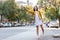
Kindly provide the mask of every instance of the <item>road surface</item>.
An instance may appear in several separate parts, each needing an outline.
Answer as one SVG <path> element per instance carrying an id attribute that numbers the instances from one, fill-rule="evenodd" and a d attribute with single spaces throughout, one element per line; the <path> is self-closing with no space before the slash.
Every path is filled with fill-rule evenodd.
<path id="1" fill-rule="evenodd" d="M 37 38 L 36 34 L 36 30 L 35 32 L 36 28 L 32 26 L 27 26 L 25 27 L 18 27 L 6 28 L 0 28 L 0 40 L 60 40 L 60 28 L 44 28 L 45 32 L 44 30 L 44 36 L 41 30 L 40 28 L 39 32 L 39 36 L 41 37 Z"/>

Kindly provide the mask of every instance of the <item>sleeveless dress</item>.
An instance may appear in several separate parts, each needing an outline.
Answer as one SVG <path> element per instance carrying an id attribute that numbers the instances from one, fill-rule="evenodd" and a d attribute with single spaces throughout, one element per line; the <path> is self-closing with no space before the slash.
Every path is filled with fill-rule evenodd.
<path id="1" fill-rule="evenodd" d="M 39 11 L 35 11 L 35 25 L 38 26 L 36 25 L 40 26 L 42 23 L 43 22 L 39 19 L 38 12 Z"/>

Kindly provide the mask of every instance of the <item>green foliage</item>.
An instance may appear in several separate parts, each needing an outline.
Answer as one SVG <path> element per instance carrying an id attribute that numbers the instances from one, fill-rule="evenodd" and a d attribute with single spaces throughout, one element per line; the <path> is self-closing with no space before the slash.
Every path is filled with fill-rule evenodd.
<path id="1" fill-rule="evenodd" d="M 17 8 L 16 4 L 14 0 L 6 0 L 8 1 L 4 2 L 3 7 L 3 15 L 8 19 L 12 21 L 16 20 L 16 16 L 15 15 L 17 12 Z"/>
<path id="2" fill-rule="evenodd" d="M 8 0 L 3 3 L 3 5 L 0 1 L 0 14 L 2 11 L 3 16 L 9 20 L 9 21 L 13 21 L 22 20 L 29 21 L 33 20 L 33 19 L 32 15 L 28 14 L 27 13 L 25 9 L 21 8 L 20 8 L 16 5 L 15 0 Z"/>
<path id="3" fill-rule="evenodd" d="M 18 16 L 15 16 L 21 20 L 22 18 L 23 20 L 26 15 L 26 11 L 22 9 L 17 9 L 19 13 Z"/>
<path id="4" fill-rule="evenodd" d="M 3 7 L 3 3 L 1 1 L 0 3 L 0 14 L 2 14 Z"/>
<path id="5" fill-rule="evenodd" d="M 60 17 L 59 12 L 59 8 L 54 8 L 52 7 L 48 9 L 47 10 L 45 14 L 46 17 L 52 20 L 55 19 L 59 19 L 59 15 Z"/>
<path id="6" fill-rule="evenodd" d="M 59 16 L 60 18 L 60 6 L 58 9 Z"/>
<path id="7" fill-rule="evenodd" d="M 18 18 L 20 18 L 18 19 L 25 21 L 23 20 L 28 21 L 29 21 L 33 19 L 32 16 L 32 15 L 26 13 L 26 10 L 25 10 L 21 8 L 22 9 L 18 9 L 19 13 L 20 14 L 16 17 Z"/>

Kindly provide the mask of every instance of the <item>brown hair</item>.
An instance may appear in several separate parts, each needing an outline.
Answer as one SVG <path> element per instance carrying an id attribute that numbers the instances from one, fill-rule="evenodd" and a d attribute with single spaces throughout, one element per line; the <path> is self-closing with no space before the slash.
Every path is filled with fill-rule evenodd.
<path id="1" fill-rule="evenodd" d="M 33 9 L 34 11 L 38 11 L 38 7 L 36 5 Z"/>

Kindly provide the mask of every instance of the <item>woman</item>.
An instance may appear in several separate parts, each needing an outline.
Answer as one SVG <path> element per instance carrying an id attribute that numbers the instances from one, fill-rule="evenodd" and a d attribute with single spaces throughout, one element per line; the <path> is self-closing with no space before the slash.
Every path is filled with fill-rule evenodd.
<path id="1" fill-rule="evenodd" d="M 44 30 L 42 24 L 42 16 L 40 12 L 39 10 L 38 12 L 38 7 L 36 6 L 34 8 L 35 16 L 35 20 L 36 30 L 38 38 L 39 36 L 39 26 L 41 27 L 43 34 L 44 32 Z"/>
<path id="2" fill-rule="evenodd" d="M 42 15 L 40 11 L 39 11 L 37 6 L 36 6 L 32 9 L 34 10 L 29 10 L 27 11 L 31 13 L 35 16 L 35 20 L 36 30 L 37 35 L 39 38 L 39 25 L 41 28 L 44 35 L 44 29 L 42 25 Z"/>

